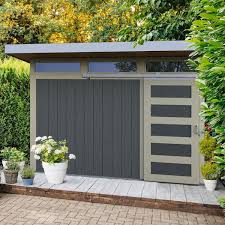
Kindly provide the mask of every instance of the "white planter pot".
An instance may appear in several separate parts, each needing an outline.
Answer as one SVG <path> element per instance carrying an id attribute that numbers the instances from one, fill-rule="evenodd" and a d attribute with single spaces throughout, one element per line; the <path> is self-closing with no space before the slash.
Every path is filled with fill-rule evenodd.
<path id="1" fill-rule="evenodd" d="M 19 173 L 23 171 L 21 170 L 23 170 L 25 165 L 25 161 L 20 161 L 22 162 L 18 162 L 19 169 Z M 2 159 L 3 168 L 6 169 L 7 169 L 7 162 L 9 161 L 3 160 Z"/>
<path id="2" fill-rule="evenodd" d="M 216 188 L 217 184 L 217 180 L 207 180 L 203 179 L 206 189 L 206 190 L 210 191 L 214 191 Z"/>
<path id="3" fill-rule="evenodd" d="M 54 184 L 59 184 L 63 183 L 66 173 L 68 166 L 68 161 L 66 161 L 64 162 L 51 164 L 44 162 L 42 162 L 42 165 L 47 179 L 49 183 Z"/>

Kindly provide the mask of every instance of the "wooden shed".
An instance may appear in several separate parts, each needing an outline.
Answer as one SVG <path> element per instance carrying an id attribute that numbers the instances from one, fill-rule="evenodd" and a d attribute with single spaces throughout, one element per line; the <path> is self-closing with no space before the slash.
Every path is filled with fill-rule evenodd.
<path id="1" fill-rule="evenodd" d="M 190 70 L 185 62 L 193 50 L 188 43 L 181 41 L 156 41 L 147 42 L 143 45 L 134 47 L 133 43 L 128 42 L 98 43 L 43 44 L 6 45 L 6 54 L 31 63 L 30 85 L 31 89 L 31 144 L 33 144 L 36 136 L 52 136 L 56 139 L 66 139 L 71 152 L 76 154 L 77 160 L 69 164 L 68 172 L 73 174 L 140 179 L 165 182 L 198 184 L 200 180 L 199 169 L 200 157 L 198 147 L 200 132 L 199 108 L 200 104 L 199 94 L 195 84 L 196 73 Z M 31 163 L 40 172 L 41 166 L 31 158 Z"/>

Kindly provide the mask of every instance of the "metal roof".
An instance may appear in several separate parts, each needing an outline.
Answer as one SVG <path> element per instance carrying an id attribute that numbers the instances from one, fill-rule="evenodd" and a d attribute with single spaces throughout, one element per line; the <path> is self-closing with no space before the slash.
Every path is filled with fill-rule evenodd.
<path id="1" fill-rule="evenodd" d="M 185 56 L 189 55 L 193 48 L 190 43 L 183 41 L 149 41 L 151 42 L 146 42 L 142 45 L 137 45 L 135 48 L 133 42 L 111 42 L 89 43 L 77 43 L 55 44 L 10 44 L 5 46 L 5 53 L 8 55 L 13 56 L 22 60 L 30 62 L 34 59 L 49 58 L 59 58 L 90 57 L 116 57 L 139 56 L 152 56 L 156 55 L 161 56 Z"/>

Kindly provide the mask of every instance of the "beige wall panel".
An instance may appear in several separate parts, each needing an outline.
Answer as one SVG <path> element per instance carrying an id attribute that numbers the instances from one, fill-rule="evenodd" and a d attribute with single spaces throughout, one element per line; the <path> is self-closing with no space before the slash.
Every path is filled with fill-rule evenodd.
<path id="1" fill-rule="evenodd" d="M 36 81 L 34 69 L 34 65 L 35 64 L 31 63 L 30 70 L 30 151 L 32 145 L 35 144 L 36 132 Z M 33 152 L 30 152 L 30 164 L 32 168 L 36 169 L 36 159 L 35 161 Z"/>

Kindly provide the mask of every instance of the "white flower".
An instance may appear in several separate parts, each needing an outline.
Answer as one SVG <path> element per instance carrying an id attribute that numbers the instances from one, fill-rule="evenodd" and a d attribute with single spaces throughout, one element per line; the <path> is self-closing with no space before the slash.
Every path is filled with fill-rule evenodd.
<path id="1" fill-rule="evenodd" d="M 48 136 L 48 139 L 52 139 L 52 136 Z"/>
<path id="2" fill-rule="evenodd" d="M 143 25 L 144 23 L 144 21 L 142 20 L 138 20 L 137 23 L 138 28 L 139 27 Z"/>
<path id="3" fill-rule="evenodd" d="M 76 156 L 73 154 L 69 154 L 69 159 L 76 159 Z"/>
<path id="4" fill-rule="evenodd" d="M 43 139 L 40 137 L 36 137 L 35 142 L 37 142 Z"/>
<path id="5" fill-rule="evenodd" d="M 34 157 L 36 160 L 40 160 L 40 156 L 35 154 Z"/>
<path id="6" fill-rule="evenodd" d="M 42 150 L 41 146 L 40 148 L 39 146 L 37 149 L 36 147 L 35 154 L 40 154 Z"/>
<path id="7" fill-rule="evenodd" d="M 43 141 L 47 139 L 47 136 L 44 136 L 40 139 Z"/>
<path id="8" fill-rule="evenodd" d="M 61 154 L 63 152 L 61 150 L 57 149 L 53 152 L 55 152 L 55 154 Z"/>
<path id="9" fill-rule="evenodd" d="M 32 145 L 31 150 L 33 153 L 36 149 L 36 145 Z"/>
<path id="10" fill-rule="evenodd" d="M 131 11 L 133 14 L 136 10 L 135 6 L 133 4 L 131 7 Z"/>

